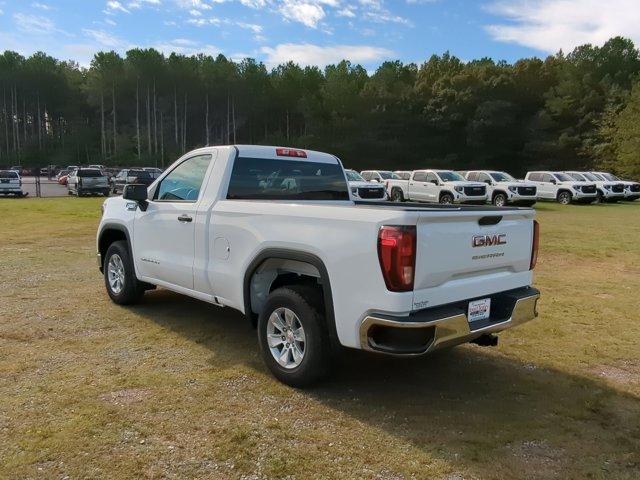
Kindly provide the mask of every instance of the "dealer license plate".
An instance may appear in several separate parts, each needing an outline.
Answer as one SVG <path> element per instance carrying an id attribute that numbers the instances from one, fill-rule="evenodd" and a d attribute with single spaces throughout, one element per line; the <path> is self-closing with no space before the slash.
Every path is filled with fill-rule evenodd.
<path id="1" fill-rule="evenodd" d="M 469 302 L 468 311 L 468 321 L 471 322 L 488 319 L 490 316 L 490 310 L 491 298 L 486 298 L 484 299 L 476 300 Z"/>

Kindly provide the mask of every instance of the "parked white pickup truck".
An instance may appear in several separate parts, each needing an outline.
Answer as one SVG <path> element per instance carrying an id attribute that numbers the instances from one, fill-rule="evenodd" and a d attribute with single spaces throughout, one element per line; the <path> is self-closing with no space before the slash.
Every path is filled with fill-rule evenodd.
<path id="1" fill-rule="evenodd" d="M 636 182 L 623 180 L 616 176 L 610 173 L 606 172 L 587 172 L 601 180 L 613 182 L 617 183 L 621 183 L 624 187 L 624 200 L 631 201 L 636 200 L 640 198 L 640 183 Z"/>
<path id="2" fill-rule="evenodd" d="M 205 147 L 182 156 L 149 187 L 134 184 L 125 186 L 123 196 L 106 199 L 97 235 L 97 258 L 109 296 L 117 304 L 134 304 L 146 290 L 159 286 L 217 305 L 235 308 L 257 324 L 259 346 L 267 366 L 279 380 L 299 387 L 317 380 L 327 369 L 334 347 L 341 346 L 399 355 L 418 355 L 462 343 L 496 344 L 494 333 L 534 319 L 539 292 L 530 286 L 537 256 L 538 230 L 532 209 L 432 205 L 428 206 L 353 202 L 340 161 L 333 155 L 305 150 L 260 146 Z"/>
<path id="3" fill-rule="evenodd" d="M 505 172 L 499 171 L 483 170 L 485 171 L 467 171 L 464 175 L 467 180 L 481 182 L 486 184 L 488 189 L 488 198 L 493 205 L 501 207 L 508 204 L 526 206 L 532 206 L 536 203 L 537 188 L 535 184 L 528 182 L 517 180 L 509 174 Z"/>
<path id="4" fill-rule="evenodd" d="M 589 172 L 565 171 L 565 173 L 575 180 L 593 183 L 596 185 L 597 191 L 597 202 L 614 202 L 624 199 L 625 191 L 624 185 L 620 182 L 611 182 L 597 176 Z"/>
<path id="5" fill-rule="evenodd" d="M 487 200 L 487 184 L 467 181 L 463 176 L 456 172 L 447 170 L 415 170 L 408 180 L 392 179 L 385 181 L 390 198 L 394 201 L 414 201 L 447 204 L 457 203 L 476 204 L 485 204 Z"/>
<path id="6" fill-rule="evenodd" d="M 537 195 L 539 200 L 554 200 L 563 205 L 567 205 L 571 203 L 591 203 L 597 200 L 597 188 L 595 183 L 575 180 L 574 178 L 562 172 L 544 171 L 539 171 L 535 172 L 528 172 L 525 177 L 525 180 L 533 183 L 537 186 Z"/>
<path id="7" fill-rule="evenodd" d="M 374 182 L 365 181 L 363 177 L 357 172 L 346 168 L 345 172 L 353 200 L 370 201 L 383 201 L 387 200 L 387 195 L 385 186 Z"/>

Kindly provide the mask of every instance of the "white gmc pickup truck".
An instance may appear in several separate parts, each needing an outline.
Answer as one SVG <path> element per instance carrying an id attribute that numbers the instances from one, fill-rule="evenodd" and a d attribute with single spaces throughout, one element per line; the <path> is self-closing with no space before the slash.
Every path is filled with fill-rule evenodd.
<path id="1" fill-rule="evenodd" d="M 97 235 L 97 256 L 108 294 L 116 304 L 131 304 L 139 300 L 145 291 L 159 286 L 217 305 L 238 309 L 257 326 L 259 345 L 266 364 L 278 379 L 293 386 L 309 385 L 325 373 L 337 346 L 398 355 L 418 355 L 470 341 L 486 345 L 497 342 L 494 333 L 534 319 L 539 292 L 530 286 L 537 256 L 538 232 L 533 209 L 357 202 L 352 199 L 340 160 L 330 154 L 287 148 L 241 145 L 203 148 L 182 156 L 151 185 L 126 185 L 122 196 L 106 199 Z"/>

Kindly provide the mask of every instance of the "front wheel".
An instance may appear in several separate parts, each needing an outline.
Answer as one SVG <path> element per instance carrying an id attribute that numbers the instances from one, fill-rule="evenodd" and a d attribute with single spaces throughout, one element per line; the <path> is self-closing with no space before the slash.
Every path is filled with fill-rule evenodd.
<path id="1" fill-rule="evenodd" d="M 451 194 L 445 193 L 440 198 L 440 203 L 443 204 L 452 204 L 454 199 L 453 200 L 453 196 Z"/>
<path id="2" fill-rule="evenodd" d="M 330 359 L 329 350 L 329 342 L 320 294 L 317 288 L 306 286 L 294 285 L 276 289 L 269 295 L 258 320 L 258 340 L 263 359 L 274 376 L 283 383 L 296 387 L 307 386 L 319 380 L 327 371 Z"/>
<path id="3" fill-rule="evenodd" d="M 112 243 L 107 250 L 104 260 L 103 269 L 106 289 L 110 297 L 115 304 L 127 305 L 137 303 L 144 293 L 144 289 L 142 283 L 137 280 L 131 258 L 126 241 L 121 240 Z"/>
<path id="4" fill-rule="evenodd" d="M 569 192 L 563 191 L 558 194 L 557 199 L 558 203 L 562 204 L 563 205 L 567 205 L 571 203 L 571 195 Z"/>
<path id="5" fill-rule="evenodd" d="M 502 193 L 497 193 L 493 198 L 493 205 L 499 207 L 503 207 L 506 205 L 507 201 L 506 195 Z"/>
<path id="6" fill-rule="evenodd" d="M 404 198 L 402 190 L 395 188 L 397 189 L 392 190 L 391 199 L 395 202 L 403 202 Z"/>

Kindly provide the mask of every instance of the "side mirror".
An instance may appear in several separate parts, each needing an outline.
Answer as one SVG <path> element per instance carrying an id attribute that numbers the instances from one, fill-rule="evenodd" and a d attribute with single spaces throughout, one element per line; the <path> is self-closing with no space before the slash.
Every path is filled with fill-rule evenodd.
<path id="1" fill-rule="evenodd" d="M 485 179 L 485 183 L 488 185 L 492 185 L 492 181 L 489 179 Z"/>
<path id="2" fill-rule="evenodd" d="M 551 178 L 550 183 L 556 185 L 554 184 L 558 184 L 557 183 L 555 179 L 552 179 Z"/>
<path id="3" fill-rule="evenodd" d="M 438 185 L 438 180 L 433 179 L 432 181 L 431 179 L 431 183 L 435 184 L 433 185 Z"/>
<path id="4" fill-rule="evenodd" d="M 129 184 L 124 186 L 123 191 L 123 199 L 128 200 L 135 201 L 138 205 L 142 211 L 146 211 L 148 203 L 147 201 L 148 199 L 147 186 L 142 184 Z"/>

